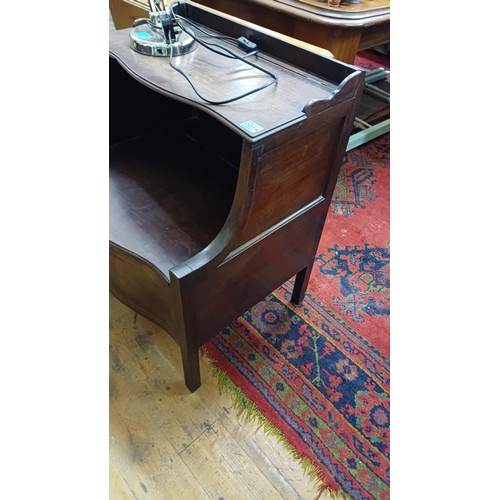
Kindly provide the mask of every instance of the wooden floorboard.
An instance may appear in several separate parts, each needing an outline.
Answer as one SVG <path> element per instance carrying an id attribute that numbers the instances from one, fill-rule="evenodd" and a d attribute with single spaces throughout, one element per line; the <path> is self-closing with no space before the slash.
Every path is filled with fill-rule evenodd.
<path id="1" fill-rule="evenodd" d="M 297 461 L 273 436 L 267 434 L 254 423 L 244 423 L 237 414 L 228 395 L 219 393 L 217 378 L 213 375 L 209 359 L 201 358 L 202 387 L 191 394 L 184 385 L 179 347 L 161 328 L 134 312 L 110 295 L 110 375 L 109 384 L 110 500 L 147 499 L 185 499 L 196 500 L 267 499 L 312 500 L 316 495 L 314 486 Z"/>

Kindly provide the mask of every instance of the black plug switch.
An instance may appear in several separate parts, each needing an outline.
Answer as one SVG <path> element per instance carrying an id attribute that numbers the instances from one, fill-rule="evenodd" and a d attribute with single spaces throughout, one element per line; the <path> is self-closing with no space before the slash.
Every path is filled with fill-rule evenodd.
<path id="1" fill-rule="evenodd" d="M 242 36 L 238 38 L 238 46 L 247 52 L 252 52 L 256 50 L 257 50 L 257 45 L 246 38 Z"/>
<path id="2" fill-rule="evenodd" d="M 173 41 L 175 40 L 174 19 L 171 13 L 167 12 L 160 12 L 160 19 L 163 29 L 165 36 L 166 41 L 169 42 L 169 35 Z"/>

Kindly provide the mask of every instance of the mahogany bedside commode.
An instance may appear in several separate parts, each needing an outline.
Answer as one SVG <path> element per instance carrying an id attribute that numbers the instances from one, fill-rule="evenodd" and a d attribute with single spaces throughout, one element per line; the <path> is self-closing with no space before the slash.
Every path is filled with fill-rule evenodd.
<path id="1" fill-rule="evenodd" d="M 181 348 L 185 382 L 192 392 L 200 386 L 199 347 L 290 278 L 296 276 L 292 302 L 299 303 L 304 296 L 317 248 L 364 84 L 362 71 L 245 25 L 190 2 L 179 3 L 176 12 L 207 30 L 237 38 L 242 36 L 258 45 L 258 55 L 247 58 L 278 77 L 277 83 L 237 101 L 222 105 L 208 104 L 198 97 L 184 77 L 170 67 L 168 57 L 149 57 L 129 48 L 129 28 L 110 33 L 109 185 L 110 257 L 110 292 L 128 306 L 163 327 Z M 216 100 L 236 96 L 269 81 L 269 77 L 238 60 L 223 58 L 199 45 L 194 51 L 171 59 L 186 73 L 201 94 Z M 230 41 L 220 39 L 216 42 L 238 50 Z"/>

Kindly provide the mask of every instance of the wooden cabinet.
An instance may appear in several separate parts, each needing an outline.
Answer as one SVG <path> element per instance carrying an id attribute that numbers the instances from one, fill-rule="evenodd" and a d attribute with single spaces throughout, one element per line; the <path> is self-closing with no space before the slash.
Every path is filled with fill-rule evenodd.
<path id="1" fill-rule="evenodd" d="M 260 53 L 252 60 L 278 77 L 278 83 L 227 105 L 210 105 L 198 98 L 184 78 L 169 66 L 168 58 L 144 56 L 128 48 L 129 29 L 110 33 L 109 184 L 110 257 L 109 280 L 111 293 L 127 305 L 162 326 L 181 348 L 186 386 L 193 392 L 200 386 L 198 348 L 295 274 L 296 280 L 292 301 L 298 303 L 303 297 L 328 209 L 362 91 L 364 75 L 356 69 L 264 33 L 189 2 L 180 3 L 177 12 L 210 30 L 234 37 L 244 36 L 258 45 Z M 269 77 L 237 60 L 223 58 L 200 46 L 194 52 L 175 58 L 175 64 L 187 72 L 202 94 L 217 100 L 238 95 L 265 82 Z M 220 41 L 235 50 L 230 41 Z"/>

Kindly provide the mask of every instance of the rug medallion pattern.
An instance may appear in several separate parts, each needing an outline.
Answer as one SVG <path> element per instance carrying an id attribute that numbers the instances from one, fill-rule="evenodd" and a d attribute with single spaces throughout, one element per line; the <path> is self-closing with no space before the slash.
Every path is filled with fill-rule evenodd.
<path id="1" fill-rule="evenodd" d="M 208 353 L 214 361 L 287 439 L 301 457 L 306 457 L 319 469 L 319 476 L 332 491 L 342 490 L 348 497 L 358 500 L 389 499 L 390 466 L 389 326 L 390 306 L 389 180 L 389 133 L 346 154 L 318 250 L 306 296 L 299 307 L 290 303 L 294 280 L 286 283 L 225 329 L 207 345 Z"/>

